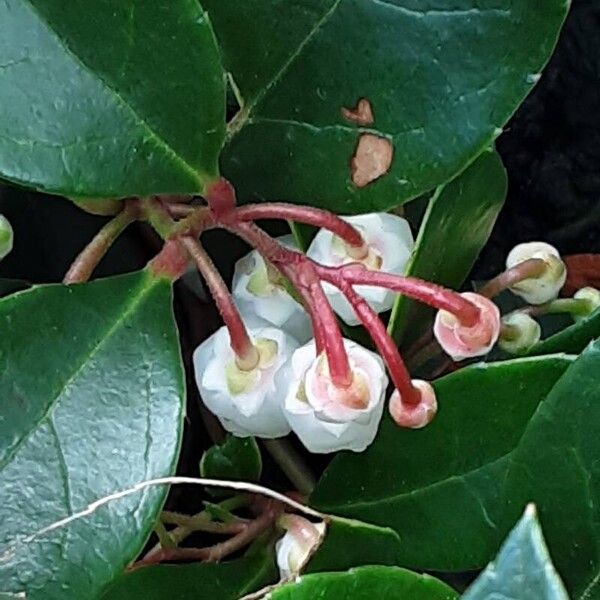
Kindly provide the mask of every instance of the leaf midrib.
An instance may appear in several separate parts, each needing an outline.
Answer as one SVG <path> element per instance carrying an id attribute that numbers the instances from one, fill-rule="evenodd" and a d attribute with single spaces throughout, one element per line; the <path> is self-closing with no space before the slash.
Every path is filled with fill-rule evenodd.
<path id="1" fill-rule="evenodd" d="M 187 174 L 193 179 L 194 183 L 202 183 L 209 178 L 207 175 L 192 165 L 185 159 L 160 135 L 156 132 L 144 118 L 140 116 L 133 106 L 122 97 L 120 93 L 70 49 L 65 40 L 60 37 L 58 33 L 46 19 L 40 13 L 31 0 L 27 0 L 27 4 L 34 15 L 73 62 L 77 64 L 86 72 L 99 82 L 105 90 L 109 92 L 119 104 L 129 111 L 134 118 L 143 129 L 158 148 L 163 150 L 165 154 Z"/>
<path id="2" fill-rule="evenodd" d="M 110 327 L 100 336 L 98 341 L 84 356 L 73 371 L 52 395 L 52 399 L 41 417 L 25 432 L 0 464 L 0 472 L 12 462 L 19 450 L 37 430 L 50 416 L 56 405 L 67 389 L 77 378 L 89 362 L 111 338 L 140 304 L 161 280 L 147 274 L 142 279 L 127 305 Z M 33 288 L 31 292 L 37 290 Z M 24 290 L 24 294 L 29 292 Z"/>

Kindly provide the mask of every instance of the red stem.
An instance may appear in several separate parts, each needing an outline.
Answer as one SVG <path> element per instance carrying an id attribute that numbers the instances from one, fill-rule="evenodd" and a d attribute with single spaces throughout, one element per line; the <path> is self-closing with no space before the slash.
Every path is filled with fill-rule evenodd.
<path id="1" fill-rule="evenodd" d="M 63 280 L 63 284 L 69 284 L 87 281 L 91 276 L 94 270 L 119 236 L 124 231 L 126 227 L 137 219 L 137 211 L 134 203 L 128 202 L 122 211 L 111 220 L 103 226 L 100 230 L 76 258 L 70 267 Z"/>
<path id="2" fill-rule="evenodd" d="M 179 241 L 185 247 L 196 263 L 199 270 L 207 284 L 223 320 L 229 332 L 232 348 L 239 360 L 238 367 L 251 369 L 255 366 L 258 359 L 257 352 L 249 336 L 246 328 L 229 292 L 225 283 L 208 255 L 196 239 L 190 236 L 182 236 Z"/>
<path id="3" fill-rule="evenodd" d="M 224 224 L 228 229 L 238 235 L 255 248 L 287 277 L 305 299 L 310 311 L 318 350 L 324 347 L 326 353 L 332 382 L 339 388 L 348 388 L 353 380 L 342 336 L 334 313 L 322 289 L 320 281 L 315 272 L 315 264 L 300 253 L 283 247 L 262 230 L 253 224 L 232 222 Z"/>
<path id="4" fill-rule="evenodd" d="M 421 395 L 420 391 L 413 386 L 410 374 L 395 343 L 388 333 L 386 327 L 378 316 L 364 299 L 356 293 L 350 284 L 344 283 L 340 288 L 352 306 L 357 316 L 363 325 L 369 332 L 388 368 L 394 386 L 399 392 L 403 402 L 415 406 L 420 403 Z"/>
<path id="5" fill-rule="evenodd" d="M 354 249 L 367 251 L 365 243 L 361 234 L 356 228 L 333 213 L 321 209 L 284 203 L 264 203 L 243 206 L 235 211 L 235 218 L 244 221 L 253 221 L 261 219 L 285 219 L 308 224 L 331 231 Z"/>
<path id="6" fill-rule="evenodd" d="M 405 295 L 438 309 L 444 310 L 452 314 L 466 327 L 472 327 L 478 323 L 480 316 L 480 309 L 472 303 L 457 293 L 432 283 L 411 277 L 406 277 L 377 271 L 373 271 L 357 265 L 349 265 L 333 269 L 317 265 L 316 270 L 323 280 L 330 282 L 340 288 L 344 282 L 353 285 L 368 285 L 386 288 Z"/>
<path id="7" fill-rule="evenodd" d="M 496 296 L 501 292 L 526 279 L 539 277 L 543 274 L 547 266 L 544 260 L 535 258 L 528 259 L 501 273 L 491 280 L 486 283 L 479 291 L 480 294 L 488 298 L 492 298 Z"/>

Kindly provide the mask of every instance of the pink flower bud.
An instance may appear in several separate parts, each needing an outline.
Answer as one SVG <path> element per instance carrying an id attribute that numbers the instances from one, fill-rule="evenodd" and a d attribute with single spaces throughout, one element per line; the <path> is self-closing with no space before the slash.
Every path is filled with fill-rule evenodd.
<path id="1" fill-rule="evenodd" d="M 298 574 L 302 569 L 314 550 L 321 541 L 326 529 L 325 522 L 313 523 L 298 515 L 284 514 L 279 520 L 278 524 L 286 530 L 285 534 L 276 544 L 276 555 L 281 578 L 286 579 Z"/>
<path id="2" fill-rule="evenodd" d="M 433 388 L 428 382 L 421 380 L 412 380 L 413 386 L 419 390 L 421 394 L 421 399 L 418 404 L 413 405 L 403 402 L 398 390 L 394 390 L 390 398 L 389 407 L 389 411 L 393 419 L 398 426 L 405 428 L 419 429 L 424 427 L 432 421 L 437 412 L 437 401 L 435 392 Z"/>
<path id="3" fill-rule="evenodd" d="M 487 354 L 495 344 L 499 336 L 501 325 L 501 319 L 498 307 L 490 300 L 478 294 L 470 292 L 465 292 L 460 295 L 469 300 L 480 309 L 480 317 L 477 323 L 471 327 L 465 327 L 454 315 L 442 310 L 438 311 L 434 325 L 434 335 L 443 349 L 454 361 L 458 361 Z"/>

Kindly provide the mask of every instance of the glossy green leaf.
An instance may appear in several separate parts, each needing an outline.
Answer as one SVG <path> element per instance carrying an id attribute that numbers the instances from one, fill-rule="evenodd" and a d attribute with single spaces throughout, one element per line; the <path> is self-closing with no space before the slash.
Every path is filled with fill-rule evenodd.
<path id="1" fill-rule="evenodd" d="M 224 442 L 213 446 L 204 453 L 200 462 L 200 475 L 205 478 L 252 481 L 258 481 L 262 471 L 262 460 L 259 447 L 253 437 L 239 438 L 229 434 Z"/>
<path id="2" fill-rule="evenodd" d="M 253 0 L 242 3 L 236 0 L 203 0 L 210 15 L 242 108 L 230 125 L 221 167 L 245 198 L 278 199 L 325 206 L 343 214 L 388 209 L 448 181 L 491 144 L 506 121 L 533 86 L 550 55 L 567 10 L 566 0 L 546 0 L 543 12 L 536 0 L 456 0 L 450 3 L 443 0 Z M 390 141 L 394 152 L 390 172 L 361 189 L 352 183 L 349 165 L 361 134 L 367 132 Z M 360 128 L 342 116 L 342 107 L 354 108 L 361 97 L 370 100 L 375 123 Z"/>
<path id="3" fill-rule="evenodd" d="M 399 565 L 413 568 L 454 571 L 481 567 L 493 557 L 504 537 L 519 516 L 522 506 L 514 507 L 516 514 L 505 514 L 507 501 L 500 492 L 499 483 L 506 475 L 512 455 L 540 404 L 573 360 L 564 355 L 470 366 L 434 382 L 440 409 L 433 422 L 422 430 L 402 430 L 386 417 L 375 441 L 363 454 L 341 453 L 331 462 L 310 500 L 314 506 L 329 513 L 341 515 L 392 528 L 401 536 Z"/>
<path id="4" fill-rule="evenodd" d="M 143 481 L 172 473 L 176 464 L 182 427 L 184 386 L 177 334 L 172 311 L 171 283 L 143 272 L 72 286 L 38 286 L 0 300 L 0 516 L 0 581 L 5 591 L 25 592 L 31 600 L 78 600 L 93 596 L 138 554 L 149 534 L 165 496 L 165 489 L 153 488 L 111 503 L 88 516 L 41 535 L 35 533 L 87 506 L 90 502 Z"/>
<path id="5" fill-rule="evenodd" d="M 504 484 L 504 494 L 519 509 L 529 502 L 535 502 L 551 555 L 573 599 L 600 600 L 600 533 L 597 525 L 600 521 L 600 460 L 600 342 L 596 341 L 587 348 L 556 384 L 529 424 L 511 460 L 511 466 Z M 474 522 L 471 532 L 475 535 L 477 526 Z"/>
<path id="6" fill-rule="evenodd" d="M 7 180 L 67 196 L 94 197 L 145 195 L 162 192 L 197 193 L 218 174 L 217 161 L 223 138 L 225 95 L 222 69 L 210 22 L 195 0 L 144 0 L 105 0 L 96 3 L 85 0 L 7 0 L 0 5 L 2 36 L 0 43 L 0 175 Z"/>
<path id="7" fill-rule="evenodd" d="M 218 600 L 236 600 L 278 580 L 272 552 L 218 564 L 211 563 L 179 565 L 158 565 L 142 568 L 126 574 L 115 582 L 102 597 L 102 600 L 201 600 L 205 599 Z"/>
<path id="8" fill-rule="evenodd" d="M 335 517 L 328 523 L 325 538 L 304 569 L 306 573 L 344 570 L 366 564 L 395 566 L 399 563 L 401 539 L 396 532 L 386 527 L 381 527 L 358 521 Z"/>
<path id="9" fill-rule="evenodd" d="M 530 505 L 524 515 L 502 546 L 496 558 L 462 596 L 462 600 L 488 600 L 492 598 L 527 600 L 568 600 L 568 596 L 560 577 L 555 570 L 548 552 L 536 514 L 534 505 Z"/>
<path id="10" fill-rule="evenodd" d="M 466 278 L 487 240 L 506 197 L 507 185 L 506 171 L 498 154 L 492 151 L 485 153 L 470 167 L 448 185 L 440 187 L 429 202 L 407 270 L 407 274 L 453 288 L 459 288 Z M 398 341 L 406 336 L 409 329 L 411 338 L 416 338 L 427 319 L 433 315 L 432 310 L 403 296 L 399 296 L 392 313 L 389 329 Z"/>
<path id="11" fill-rule="evenodd" d="M 543 340 L 530 349 L 527 354 L 530 356 L 555 353 L 557 352 L 578 353 L 582 351 L 589 343 L 600 336 L 600 308 L 590 316 L 580 320 Z"/>
<path id="12" fill-rule="evenodd" d="M 373 598 L 381 598 L 387 600 L 458 600 L 456 592 L 438 580 L 427 575 L 419 575 L 400 568 L 377 566 L 366 566 L 345 572 L 316 574 L 304 576 L 295 582 L 283 586 L 273 591 L 269 596 L 273 600 L 347 600 L 373 600 Z"/>

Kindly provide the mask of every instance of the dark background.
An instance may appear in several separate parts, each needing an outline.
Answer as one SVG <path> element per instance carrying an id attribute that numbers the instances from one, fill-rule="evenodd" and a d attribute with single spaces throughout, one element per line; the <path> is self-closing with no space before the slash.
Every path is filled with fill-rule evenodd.
<path id="1" fill-rule="evenodd" d="M 575 0 L 556 52 L 537 87 L 505 129 L 497 143 L 509 175 L 509 192 L 507 201 L 490 240 L 473 270 L 471 279 L 481 280 L 497 274 L 502 268 L 507 252 L 518 242 L 539 239 L 555 244 L 563 254 L 600 252 L 600 0 Z M 85 214 L 67 201 L 12 188 L 0 188 L 0 211 L 8 217 L 16 231 L 15 250 L 0 265 L 0 277 L 19 278 L 34 282 L 60 281 L 73 258 L 105 221 L 101 218 Z M 219 323 L 213 306 L 192 295 L 178 283 L 175 307 L 183 342 L 184 359 L 189 362 L 190 353 Z M 96 272 L 97 277 L 141 268 L 158 249 L 159 242 L 145 226 L 135 225 L 118 241 Z M 197 464 L 203 447 L 208 446 L 207 436 L 202 435 L 195 386 L 190 384 L 187 432 L 181 466 L 182 473 L 197 475 Z M 233 260 L 246 252 L 242 244 L 220 232 L 212 232 L 206 236 L 209 250 L 223 269 L 224 277 L 230 277 Z"/>

